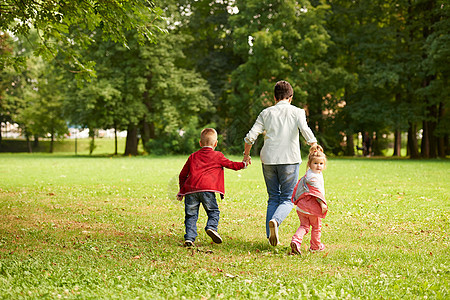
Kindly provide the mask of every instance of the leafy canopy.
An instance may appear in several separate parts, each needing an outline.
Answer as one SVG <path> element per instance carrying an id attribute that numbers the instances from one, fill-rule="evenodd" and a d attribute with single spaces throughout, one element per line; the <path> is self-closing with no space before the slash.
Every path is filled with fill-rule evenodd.
<path id="1" fill-rule="evenodd" d="M 160 18 L 162 11 L 150 0 L 102 0 L 98 1 L 84 0 L 77 1 L 41 0 L 24 0 L 20 1 L 10 0 L 4 0 L 0 6 L 1 13 L 0 24 L 0 35 L 2 36 L 9 32 L 12 36 L 28 36 L 32 27 L 38 31 L 39 37 L 34 54 L 48 59 L 56 57 L 57 53 L 63 53 L 66 61 L 71 63 L 76 71 L 92 73 L 91 66 L 84 65 L 80 56 L 73 46 L 78 44 L 78 47 L 86 48 L 93 42 L 92 35 L 97 28 L 101 28 L 103 33 L 103 39 L 108 39 L 127 46 L 128 42 L 126 32 L 133 29 L 138 32 L 138 38 L 141 43 L 148 40 L 153 42 L 155 32 L 164 30 L 154 24 L 155 19 Z M 22 59 L 18 56 L 2 55 L 0 62 L 2 66 L 9 65 L 19 65 Z"/>

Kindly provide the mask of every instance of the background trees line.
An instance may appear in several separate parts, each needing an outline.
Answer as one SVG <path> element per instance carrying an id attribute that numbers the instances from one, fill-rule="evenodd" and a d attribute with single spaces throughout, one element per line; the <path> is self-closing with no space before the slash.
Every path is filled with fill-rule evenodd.
<path id="1" fill-rule="evenodd" d="M 449 104 L 450 11 L 448 3 L 434 0 L 360 1 L 336 0 L 331 1 L 189 0 L 155 2 L 134 0 L 140 5 L 138 17 L 119 24 L 113 22 L 136 8 L 115 6 L 110 7 L 117 19 L 102 15 L 105 9 L 92 12 L 95 22 L 79 27 L 75 23 L 91 22 L 82 16 L 87 11 L 60 13 L 60 23 L 68 25 L 63 29 L 42 30 L 42 24 L 36 23 L 37 31 L 15 31 L 12 38 L 5 35 L 15 23 L 2 22 L 2 85 L 0 121 L 18 122 L 28 138 L 49 133 L 53 136 L 63 133 L 68 124 L 90 128 L 113 128 L 128 131 L 125 154 L 137 154 L 138 138 L 142 139 L 150 153 L 185 153 L 195 150 L 199 128 L 214 125 L 222 135 L 221 151 L 240 153 L 244 136 L 262 109 L 273 104 L 272 88 L 277 80 L 286 79 L 292 83 L 295 91 L 294 104 L 307 109 L 309 123 L 329 153 L 355 155 L 354 134 L 367 131 L 374 133 L 374 153 L 380 154 L 383 134 L 394 133 L 395 139 L 394 155 L 400 155 L 401 133 L 406 131 L 408 153 L 412 158 L 444 156 L 448 153 L 449 116 L 446 110 Z M 26 67 L 19 72 L 11 68 L 28 56 Z M 51 12 L 58 5 L 37 10 L 40 14 L 54 16 Z M 36 48 L 43 40 L 44 48 L 36 53 Z M 417 139 L 418 130 L 422 130 L 422 140 Z M 70 44 L 64 43 L 70 37 Z"/>

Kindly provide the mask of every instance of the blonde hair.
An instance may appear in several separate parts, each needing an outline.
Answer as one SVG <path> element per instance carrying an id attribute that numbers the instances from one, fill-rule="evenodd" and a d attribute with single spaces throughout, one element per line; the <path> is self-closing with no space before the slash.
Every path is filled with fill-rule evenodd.
<path id="1" fill-rule="evenodd" d="M 213 128 L 206 128 L 202 130 L 201 135 L 200 141 L 202 146 L 214 146 L 214 145 L 217 140 L 217 133 L 215 129 Z"/>
<path id="2" fill-rule="evenodd" d="M 312 162 L 316 159 L 323 159 L 324 161 L 325 166 L 327 161 L 326 156 L 324 152 L 322 147 L 320 145 L 316 145 L 311 147 L 310 146 L 310 151 L 308 157 L 307 169 L 309 169 L 311 165 Z"/>

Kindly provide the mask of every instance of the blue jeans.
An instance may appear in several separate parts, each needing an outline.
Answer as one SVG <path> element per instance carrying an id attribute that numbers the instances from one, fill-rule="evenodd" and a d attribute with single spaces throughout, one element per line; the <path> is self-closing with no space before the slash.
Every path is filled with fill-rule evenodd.
<path id="1" fill-rule="evenodd" d="M 217 231 L 218 227 L 220 213 L 216 199 L 215 193 L 211 192 L 200 192 L 196 193 L 190 194 L 185 195 L 185 228 L 186 234 L 184 235 L 184 239 L 194 242 L 197 236 L 197 225 L 198 215 L 200 204 L 202 204 L 206 212 L 208 217 L 206 226 L 205 230 L 211 229 Z"/>
<path id="2" fill-rule="evenodd" d="M 298 180 L 299 172 L 299 164 L 268 165 L 263 164 L 262 167 L 265 181 L 269 198 L 268 197 L 268 202 L 266 218 L 266 233 L 268 238 L 270 233 L 269 228 L 269 221 L 273 219 L 277 221 L 279 226 L 288 215 L 293 207 L 293 203 L 291 201 L 293 191 Z"/>

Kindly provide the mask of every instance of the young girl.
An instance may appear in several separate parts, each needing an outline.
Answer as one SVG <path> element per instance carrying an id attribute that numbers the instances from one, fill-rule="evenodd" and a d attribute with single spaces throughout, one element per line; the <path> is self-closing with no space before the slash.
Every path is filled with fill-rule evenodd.
<path id="1" fill-rule="evenodd" d="M 311 225 L 311 240 L 310 251 L 321 251 L 326 247 L 320 242 L 321 232 L 321 219 L 326 217 L 328 209 L 325 199 L 324 181 L 322 171 L 326 165 L 326 157 L 321 146 L 317 145 L 310 148 L 310 152 L 308 157 L 307 170 L 305 175 L 298 182 L 294 190 L 292 197 L 292 201 L 295 205 L 301 224 L 292 238 L 291 247 L 293 254 L 301 254 L 300 248 L 304 235 L 308 233 Z"/>

